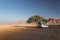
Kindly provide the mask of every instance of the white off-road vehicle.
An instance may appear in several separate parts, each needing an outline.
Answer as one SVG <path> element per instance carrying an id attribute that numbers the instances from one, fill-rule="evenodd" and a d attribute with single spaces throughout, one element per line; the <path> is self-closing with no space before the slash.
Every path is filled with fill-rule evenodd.
<path id="1" fill-rule="evenodd" d="M 49 28 L 49 25 L 47 25 L 41 24 L 41 27 L 44 28 Z"/>

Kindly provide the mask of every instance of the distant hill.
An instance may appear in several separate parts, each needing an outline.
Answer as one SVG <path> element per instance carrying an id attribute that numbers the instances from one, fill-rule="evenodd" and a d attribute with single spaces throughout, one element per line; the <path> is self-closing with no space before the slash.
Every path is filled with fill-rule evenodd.
<path id="1" fill-rule="evenodd" d="M 50 18 L 47 23 L 47 25 L 60 25 L 60 19 L 54 18 Z"/>
<path id="2" fill-rule="evenodd" d="M 16 21 L 9 23 L 10 24 L 25 24 L 27 22 L 23 21 Z"/>

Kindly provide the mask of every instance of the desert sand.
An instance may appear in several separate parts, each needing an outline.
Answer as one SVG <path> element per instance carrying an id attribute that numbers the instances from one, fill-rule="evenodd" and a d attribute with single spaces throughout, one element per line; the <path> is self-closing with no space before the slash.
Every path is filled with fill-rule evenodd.
<path id="1" fill-rule="evenodd" d="M 14 27 L 11 25 L 0 25 L 0 40 L 60 40 L 60 27 L 54 27 L 45 29 L 37 28 L 32 28 L 20 27 Z"/>

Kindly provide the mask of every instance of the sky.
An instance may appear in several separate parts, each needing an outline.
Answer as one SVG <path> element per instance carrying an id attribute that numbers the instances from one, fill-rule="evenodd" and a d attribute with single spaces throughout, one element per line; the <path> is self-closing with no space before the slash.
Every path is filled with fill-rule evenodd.
<path id="1" fill-rule="evenodd" d="M 0 0 L 0 23 L 5 23 L 3 22 L 7 23 L 5 22 L 18 21 L 25 21 L 30 17 L 34 15 L 39 15 L 44 17 L 45 18 L 60 18 L 60 1 L 58 0 Z"/>

